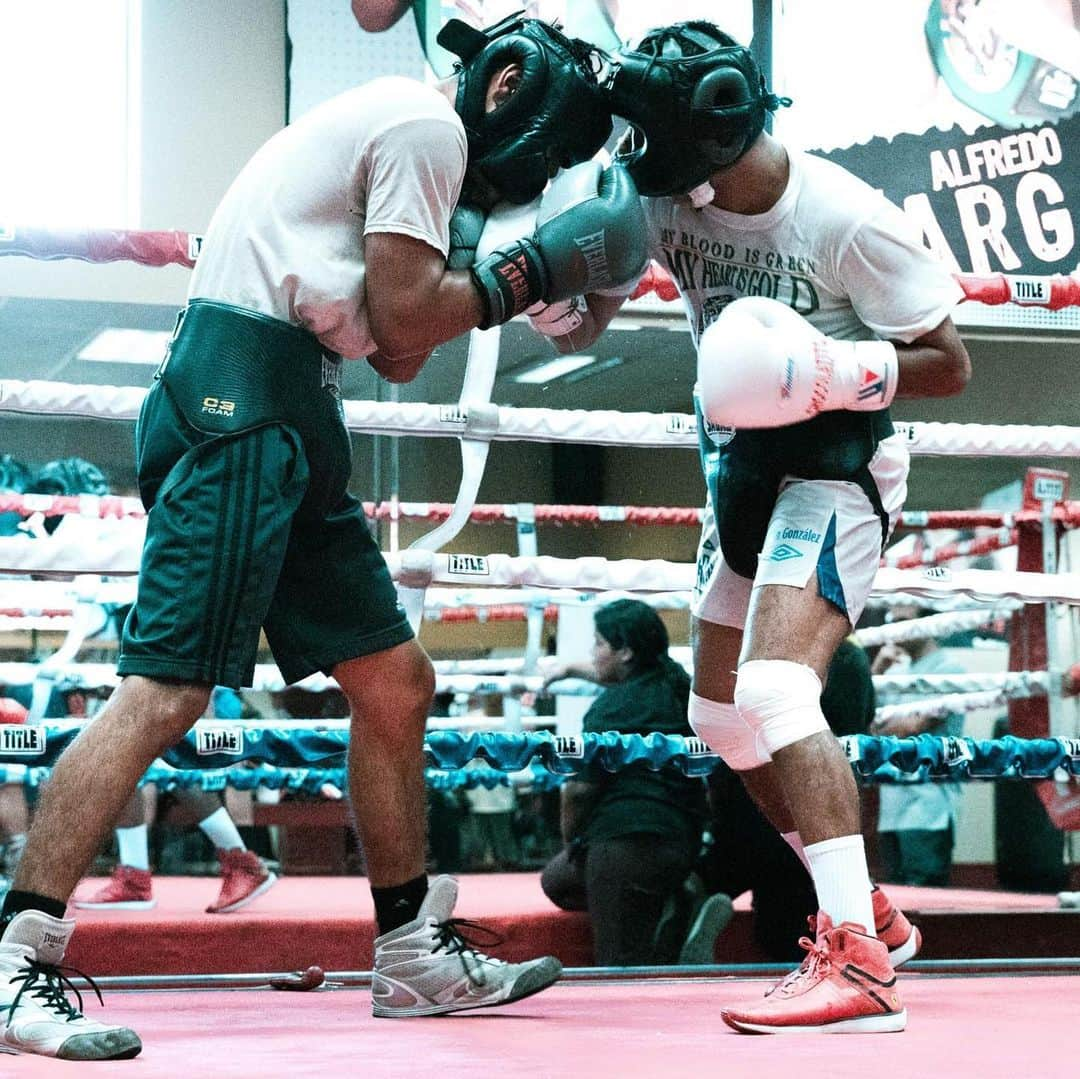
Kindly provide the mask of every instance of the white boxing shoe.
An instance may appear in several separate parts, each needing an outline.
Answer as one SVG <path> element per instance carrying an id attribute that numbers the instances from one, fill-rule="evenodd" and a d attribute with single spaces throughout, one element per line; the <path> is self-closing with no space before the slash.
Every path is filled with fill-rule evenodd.
<path id="1" fill-rule="evenodd" d="M 461 933 L 464 928 L 483 928 L 451 916 L 457 897 L 457 881 L 447 876 L 433 878 L 416 920 L 376 938 L 374 973 L 372 987 L 374 1017 L 429 1016 L 510 1003 L 539 992 L 553 984 L 562 973 L 562 965 L 554 957 L 543 957 L 521 963 L 508 963 L 483 954 Z"/>
<path id="2" fill-rule="evenodd" d="M 74 921 L 61 920 L 35 910 L 26 910 L 17 914 L 7 926 L 0 941 L 0 1049 L 80 1061 L 129 1059 L 141 1052 L 141 1041 L 134 1031 L 123 1027 L 103 1024 L 87 1018 L 66 998 L 69 992 L 78 995 L 60 965 L 75 925 Z"/>

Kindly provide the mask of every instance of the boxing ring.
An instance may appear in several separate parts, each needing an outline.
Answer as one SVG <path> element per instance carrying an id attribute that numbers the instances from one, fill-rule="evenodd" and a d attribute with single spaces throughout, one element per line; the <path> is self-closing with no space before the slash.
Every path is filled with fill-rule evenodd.
<path id="1" fill-rule="evenodd" d="M 817 1067 L 832 1075 L 909 1075 L 949 1066 L 946 1047 L 963 1039 L 963 1064 L 986 1075 L 1063 1075 L 1073 1066 L 1048 1025 L 1080 991 L 1080 950 L 1057 956 L 914 960 L 901 975 L 909 1028 L 889 1053 L 863 1038 L 738 1039 L 718 1021 L 720 1007 L 763 990 L 785 967 L 738 963 L 692 968 L 601 969 L 574 965 L 554 989 L 507 1008 L 432 1021 L 381 1025 L 369 1015 L 367 970 L 324 963 L 325 980 L 277 971 L 166 970 L 183 964 L 176 956 L 154 955 L 152 930 L 131 949 L 147 969 L 132 971 L 103 951 L 82 953 L 77 931 L 71 955 L 109 993 L 108 1017 L 138 1029 L 146 1046 L 138 1063 L 98 1063 L 101 1073 L 138 1067 L 144 1075 L 174 1076 L 200 1058 L 215 1075 L 323 1075 L 330 1069 L 379 1077 L 497 1070 L 501 1075 L 703 1074 L 713 1067 L 768 1076 Z M 508 408 L 490 402 L 498 331 L 474 337 L 461 398 L 453 404 L 344 401 L 345 424 L 355 434 L 456 438 L 462 446 L 462 484 L 455 503 L 385 503 L 366 507 L 372 519 L 429 521 L 437 527 L 410 548 L 388 551 L 387 561 L 415 622 L 522 621 L 529 627 L 524 655 L 516 660 L 437 662 L 440 690 L 518 695 L 537 691 L 540 631 L 591 596 L 596 602 L 632 594 L 663 610 L 686 610 L 695 567 L 669 561 L 546 557 L 537 552 L 535 525 L 698 527 L 700 511 L 685 508 L 476 505 L 489 443 L 502 440 L 689 449 L 698 443 L 693 415 Z M 1042 636 L 1041 663 L 995 675 L 886 676 L 877 680 L 881 716 L 934 715 L 1007 703 L 1024 738 L 851 738 L 844 740 L 853 769 L 865 783 L 914 774 L 925 781 L 1011 779 L 1036 783 L 1049 814 L 1060 827 L 1080 828 L 1080 813 L 1070 815 L 1080 775 L 1080 743 L 1060 704 L 1080 690 L 1080 667 L 1070 669 L 1053 640 L 1061 613 L 1080 605 L 1080 575 L 1056 573 L 1059 536 L 1080 523 L 1080 503 L 1069 503 L 1046 476 L 1020 512 L 950 511 L 905 514 L 901 527 L 917 532 L 975 529 L 974 539 L 919 543 L 914 553 L 885 555 L 872 601 L 886 605 L 911 596 L 940 613 L 857 632 L 866 645 L 1010 624 L 1026 638 Z M 0 536 L 0 573 L 21 578 L 4 581 L 0 627 L 35 626 L 75 633 L 87 605 L 130 603 L 143 539 L 142 508 L 134 499 L 0 495 L 0 512 L 80 516 L 101 525 L 96 539 L 67 542 L 63 530 L 30 543 Z M 613 770 L 638 762 L 704 776 L 716 763 L 706 745 L 692 738 L 430 729 L 425 747 L 428 784 L 441 788 L 506 784 L 516 772 L 538 790 L 554 787 L 592 764 Z M 328 783 L 343 788 L 347 722 L 202 722 L 146 774 L 158 787 L 264 787 L 315 792 Z M 35 231 L 3 233 L 0 255 L 193 266 L 200 239 L 184 233 Z M 1080 458 L 1080 427 L 901 423 L 913 455 Z M 0 413 L 134 422 L 145 389 L 6 380 L 0 384 Z M 0 728 L 0 781 L 38 785 L 81 724 L 62 721 Z M 1080 303 L 1080 280 L 960 278 L 969 299 L 1060 307 Z M 109 664 L 78 664 L 71 648 L 42 664 L 0 664 L 0 681 L 105 688 L 117 681 Z M 467 521 L 518 524 L 518 552 L 439 553 Z M 951 562 L 1019 545 L 1021 568 L 1014 572 L 953 568 Z M 70 1065 L 48 1059 L 0 1057 L 0 1075 L 58 1075 Z M 253 689 L 283 689 L 275 667 L 259 666 Z M 550 944 L 519 936 L 509 941 L 515 959 Z M 585 696 L 589 687 L 563 682 L 554 692 Z M 1047 730 L 1037 729 L 1032 705 L 1050 711 Z M 300 685 L 316 692 L 334 683 L 315 675 Z M 646 285 L 663 298 L 668 285 L 654 272 Z M 463 890 L 464 916 L 485 918 Z M 320 921 L 324 901 L 317 895 L 308 921 Z M 513 910 L 502 924 L 513 937 Z"/>

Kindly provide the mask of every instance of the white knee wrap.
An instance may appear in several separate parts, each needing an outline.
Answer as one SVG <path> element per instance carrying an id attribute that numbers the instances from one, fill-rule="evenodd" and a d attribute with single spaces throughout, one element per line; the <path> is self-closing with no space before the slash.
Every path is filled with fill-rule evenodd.
<path id="1" fill-rule="evenodd" d="M 765 751 L 770 754 L 829 728 L 822 713 L 820 702 L 822 689 L 820 679 L 809 666 L 789 661 L 757 660 L 743 663 L 738 670 L 734 699 L 740 717 L 756 734 Z"/>
<path id="2" fill-rule="evenodd" d="M 693 731 L 735 771 L 752 770 L 770 762 L 771 758 L 762 745 L 755 731 L 741 718 L 734 704 L 717 702 L 691 693 L 689 699 L 688 718 Z"/>

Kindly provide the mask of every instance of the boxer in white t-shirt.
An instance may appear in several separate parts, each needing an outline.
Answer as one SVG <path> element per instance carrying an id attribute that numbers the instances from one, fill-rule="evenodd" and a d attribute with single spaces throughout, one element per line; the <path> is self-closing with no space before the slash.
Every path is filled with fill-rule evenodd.
<path id="1" fill-rule="evenodd" d="M 766 114 L 785 102 L 770 94 L 750 53 L 710 23 L 695 22 L 654 30 L 637 46 L 613 56 L 606 81 L 614 112 L 631 120 L 631 134 L 615 157 L 625 160 L 644 197 L 652 257 L 668 270 L 684 303 L 698 354 L 697 404 L 702 462 L 708 490 L 692 613 L 696 664 L 689 716 L 696 731 L 737 771 L 761 808 L 804 861 L 813 877 L 821 909 L 809 960 L 762 1001 L 726 1010 L 723 1018 L 738 1030 L 899 1030 L 906 1022 L 892 968 L 918 950 L 918 933 L 868 878 L 855 787 L 849 764 L 820 712 L 821 687 L 830 658 L 857 620 L 868 597 L 885 539 L 898 518 L 906 492 L 908 454 L 888 415 L 893 397 L 944 397 L 963 390 L 971 364 L 948 313 L 961 296 L 958 285 L 912 234 L 900 211 L 859 179 L 825 160 L 789 150 L 764 130 Z M 551 305 L 534 324 L 565 352 L 587 347 L 615 315 L 629 287 Z"/>

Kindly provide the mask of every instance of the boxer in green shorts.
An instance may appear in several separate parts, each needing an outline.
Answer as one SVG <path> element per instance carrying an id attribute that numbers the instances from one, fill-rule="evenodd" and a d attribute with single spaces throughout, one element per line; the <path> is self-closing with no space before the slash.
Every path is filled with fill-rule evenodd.
<path id="1" fill-rule="evenodd" d="M 286 682 L 411 641 L 413 635 L 381 555 L 368 530 L 361 503 L 346 492 L 352 454 L 340 404 L 340 358 L 327 352 L 307 330 L 224 304 L 195 300 L 185 309 L 167 357 L 145 403 L 136 432 L 140 493 L 149 512 L 138 601 L 125 627 L 119 673 L 235 686 L 250 684 L 262 627 Z"/>
<path id="2" fill-rule="evenodd" d="M 119 669 L 123 679 L 107 705 L 59 760 L 41 801 L 17 877 L 0 913 L 0 1047 L 78 1060 L 129 1058 L 142 1049 L 136 1032 L 88 1019 L 68 1002 L 60 963 L 75 923 L 63 920 L 67 898 L 149 764 L 185 734 L 206 707 L 213 684 L 239 687 L 251 678 L 261 628 L 287 681 L 321 670 L 333 674 L 351 705 L 350 790 L 381 934 L 375 943 L 374 1015 L 433 1015 L 514 1001 L 551 985 L 562 969 L 552 957 L 508 965 L 479 954 L 451 921 L 457 886 L 448 878 L 425 878 L 426 818 L 422 745 L 435 674 L 395 598 L 386 566 L 347 487 L 351 454 L 338 389 L 341 357 L 363 358 L 392 382 L 412 380 L 437 344 L 597 287 L 615 286 L 639 274 L 646 261 L 643 214 L 628 173 L 590 162 L 612 129 L 587 48 L 540 21 L 513 17 L 483 32 L 452 19 L 439 39 L 463 60 L 456 80 L 439 89 L 403 78 L 377 79 L 316 107 L 265 144 L 240 173 L 212 217 L 174 340 L 145 402 L 137 429 L 138 484 L 149 514 L 137 600 L 124 630 Z M 561 166 L 567 169 L 541 199 L 536 234 L 504 245 L 464 270 L 450 248 L 474 252 L 486 210 L 498 201 L 531 203 Z"/>

